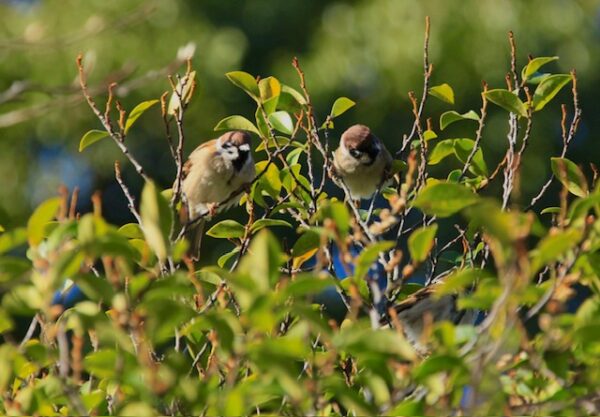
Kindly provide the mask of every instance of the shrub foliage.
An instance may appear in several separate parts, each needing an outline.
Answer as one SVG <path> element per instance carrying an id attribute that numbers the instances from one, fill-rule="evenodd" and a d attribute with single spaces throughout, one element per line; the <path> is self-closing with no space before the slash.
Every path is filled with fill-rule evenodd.
<path id="1" fill-rule="evenodd" d="M 217 264 L 199 268 L 186 255 L 185 231 L 198 219 L 182 224 L 177 220 L 182 198 L 178 184 L 182 171 L 186 108 L 194 93 L 194 70 L 171 79 L 171 92 L 125 111 L 109 92 L 106 106 L 100 106 L 87 90 L 83 65 L 78 61 L 83 94 L 105 129 L 86 132 L 79 145 L 81 152 L 101 140 L 112 140 L 147 183 L 137 203 L 115 164 L 115 174 L 136 222 L 117 227 L 102 219 L 100 196 L 94 196 L 94 212 L 80 215 L 75 212 L 76 193 L 62 192 L 38 206 L 25 226 L 0 232 L 0 282 L 3 292 L 0 313 L 0 412 L 4 414 L 81 415 L 220 414 L 401 415 L 446 413 L 597 413 L 600 291 L 600 191 L 594 178 L 565 157 L 580 120 L 575 74 L 543 73 L 557 57 L 532 57 L 520 71 L 511 35 L 511 59 L 505 86 L 483 87 L 481 109 L 453 109 L 439 115 L 439 125 L 426 115 L 426 101 L 437 98 L 454 108 L 454 92 L 449 84 L 432 85 L 427 26 L 424 53 L 424 82 L 422 94 L 409 93 L 415 122 L 398 142 L 392 184 L 382 189 L 376 204 L 354 205 L 343 182 L 334 185 L 331 155 L 336 118 L 356 104 L 347 97 L 338 98 L 324 117 L 315 112 L 304 75 L 297 60 L 298 86 L 283 85 L 276 77 L 259 78 L 239 70 L 225 75 L 257 104 L 254 116 L 230 115 L 216 124 L 216 131 L 240 129 L 253 133 L 257 179 L 230 197 L 242 194 L 245 223 L 219 216 L 206 234 L 231 242 L 229 251 L 220 255 Z M 555 103 L 555 95 L 572 95 L 556 123 L 564 145 L 560 155 L 549 160 L 553 174 L 530 202 L 519 194 L 520 169 L 536 114 Z M 173 189 L 161 190 L 128 150 L 127 134 L 152 106 L 160 106 L 169 149 L 178 170 Z M 333 287 L 347 312 L 335 321 L 318 300 Z M 485 160 L 486 138 L 505 136 L 506 151 L 501 161 Z M 506 114 L 507 132 L 486 131 L 485 124 L 490 111 Z M 539 207 L 544 193 L 557 188 L 556 207 Z M 454 123 L 472 129 L 470 137 L 447 136 Z M 66 299 L 75 287 L 86 296 L 71 304 Z M 61 303 L 52 302 L 56 290 L 65 291 Z"/>

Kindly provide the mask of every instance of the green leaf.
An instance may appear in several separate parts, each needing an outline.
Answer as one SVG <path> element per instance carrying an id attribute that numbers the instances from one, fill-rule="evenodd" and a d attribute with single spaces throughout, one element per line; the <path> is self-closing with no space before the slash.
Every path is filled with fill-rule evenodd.
<path id="1" fill-rule="evenodd" d="M 354 277 L 357 279 L 363 279 L 370 269 L 379 258 L 379 254 L 385 251 L 390 249 L 394 246 L 394 242 L 390 241 L 382 241 L 372 244 L 361 251 L 355 262 L 355 270 Z"/>
<path id="2" fill-rule="evenodd" d="M 351 328 L 343 328 L 334 336 L 332 341 L 335 346 L 348 352 L 348 353 L 360 356 L 366 354 L 371 355 L 376 354 L 397 356 L 409 360 L 415 360 L 416 356 L 415 352 L 408 341 L 397 332 L 384 329 L 373 330 L 350 327 Z"/>
<path id="3" fill-rule="evenodd" d="M 436 138 L 439 136 L 432 130 L 427 130 L 423 133 L 423 137 L 425 141 L 428 141 Z"/>
<path id="4" fill-rule="evenodd" d="M 442 355 L 438 356 L 432 356 L 428 358 L 413 370 L 413 376 L 416 380 L 421 381 L 428 377 L 440 372 L 447 372 L 460 371 L 466 374 L 468 370 L 462 359 L 454 356 L 446 355 Z"/>
<path id="5" fill-rule="evenodd" d="M 236 115 L 232 115 L 234 116 L 229 116 L 223 119 L 215 126 L 214 130 L 217 131 L 223 130 L 225 131 L 238 130 L 242 130 L 251 132 L 256 134 L 260 137 L 260 133 L 256 126 L 250 121 L 242 116 Z"/>
<path id="6" fill-rule="evenodd" d="M 442 280 L 442 282 L 436 285 L 435 297 L 439 299 L 445 295 L 452 294 L 465 288 L 476 282 L 485 276 L 489 276 L 490 275 L 481 269 L 473 268 L 466 268 L 468 269 L 463 269 L 453 272 Z"/>
<path id="7" fill-rule="evenodd" d="M 547 207 L 540 212 L 540 214 L 555 214 L 560 213 L 561 210 L 560 207 Z"/>
<path id="8" fill-rule="evenodd" d="M 438 142 L 430 153 L 428 163 L 430 165 L 435 165 L 439 163 L 448 156 L 454 154 L 454 139 L 446 139 Z"/>
<path id="9" fill-rule="evenodd" d="M 274 77 L 270 76 L 259 81 L 258 85 L 260 93 L 260 97 L 264 108 L 266 113 L 269 114 L 273 113 L 275 110 L 279 101 L 279 97 L 281 93 L 281 85 L 279 81 Z"/>
<path id="10" fill-rule="evenodd" d="M 553 157 L 551 160 L 551 167 L 555 177 L 573 194 L 579 197 L 586 197 L 588 194 L 588 186 L 584 175 L 578 166 L 570 160 L 563 158 Z"/>
<path id="11" fill-rule="evenodd" d="M 557 260 L 576 245 L 578 244 L 582 237 L 582 233 L 580 230 L 572 229 L 557 232 L 549 235 L 540 241 L 535 250 L 531 252 L 531 275 L 535 274 L 539 269 L 548 264 Z"/>
<path id="12" fill-rule="evenodd" d="M 420 228 L 412 232 L 408 240 L 408 247 L 413 263 L 421 263 L 427 258 L 433 246 L 438 227 L 437 223 L 432 225 Z"/>
<path id="13" fill-rule="evenodd" d="M 305 273 L 297 275 L 295 279 L 289 283 L 285 290 L 285 294 L 291 296 L 301 296 L 309 294 L 316 294 L 324 290 L 329 287 L 335 287 L 337 280 L 329 276 L 323 276 Z"/>
<path id="14" fill-rule="evenodd" d="M 258 102 L 260 95 L 259 87 L 255 78 L 251 74 L 241 71 L 235 71 L 226 73 L 226 77 L 235 85 L 243 90 L 251 97 Z"/>
<path id="15" fill-rule="evenodd" d="M 525 104 L 521 101 L 517 95 L 505 89 L 492 89 L 494 90 L 489 90 L 484 93 L 486 98 L 491 102 L 497 105 L 510 112 L 518 115 L 523 117 L 527 117 L 527 110 Z"/>
<path id="16" fill-rule="evenodd" d="M 244 280 L 243 284 L 246 288 L 248 284 L 246 276 L 252 279 L 254 296 L 258 293 L 266 293 L 278 282 L 280 274 L 279 267 L 284 260 L 279 243 L 271 233 L 267 230 L 263 228 L 253 239 L 249 247 L 248 252 L 241 260 L 238 270 L 241 273 L 236 282 L 239 286 Z M 247 308 L 251 297 L 244 299 L 242 294 L 236 293 L 242 306 Z"/>
<path id="17" fill-rule="evenodd" d="M 13 329 L 14 325 L 14 324 L 11 318 L 6 312 L 4 309 L 0 309 L 0 334 Z"/>
<path id="18" fill-rule="evenodd" d="M 176 115 L 178 112 L 181 105 L 180 100 L 180 96 L 184 103 L 187 104 L 191 98 L 192 88 L 196 74 L 196 71 L 191 71 L 189 74 L 181 78 L 176 85 L 175 89 L 171 95 L 167 109 L 167 114 L 172 115 Z"/>
<path id="19" fill-rule="evenodd" d="M 156 185 L 152 181 L 148 181 L 144 187 L 141 196 L 140 214 L 141 216 L 143 229 L 148 245 L 152 248 L 159 260 L 164 261 L 170 252 L 169 236 L 173 221 L 172 214 L 168 201 L 163 197 Z"/>
<path id="20" fill-rule="evenodd" d="M 290 135 L 293 133 L 294 128 L 294 124 L 290 116 L 287 112 L 283 111 L 278 111 L 269 115 L 269 120 L 273 127 L 275 129 L 283 133 Z"/>
<path id="21" fill-rule="evenodd" d="M 260 219 L 253 223 L 250 229 L 251 233 L 254 233 L 266 227 L 293 227 L 290 223 L 284 220 L 274 219 Z"/>
<path id="22" fill-rule="evenodd" d="M 457 121 L 464 120 L 468 120 L 479 121 L 480 119 L 479 115 L 475 111 L 471 110 L 465 113 L 461 114 L 457 112 L 452 110 L 453 111 L 448 111 L 444 113 L 440 116 L 440 129 L 443 130 L 448 126 L 453 123 Z"/>
<path id="23" fill-rule="evenodd" d="M 23 228 L 16 228 L 18 229 L 11 230 L 0 235 L 0 254 L 4 253 L 18 246 L 22 245 L 27 242 L 27 235 L 28 237 L 27 229 Z"/>
<path id="24" fill-rule="evenodd" d="M 350 225 L 350 214 L 345 204 L 339 201 L 331 201 L 327 206 L 323 207 L 323 213 L 324 217 L 332 219 L 337 228 L 340 235 L 343 239 L 347 236 Z"/>
<path id="25" fill-rule="evenodd" d="M 330 113 L 330 117 L 333 118 L 337 117 L 344 113 L 357 104 L 352 100 L 346 97 L 341 97 L 335 100 Z"/>
<path id="26" fill-rule="evenodd" d="M 319 248 L 321 242 L 321 238 L 319 234 L 311 230 L 308 230 L 303 233 L 300 236 L 296 241 L 292 249 L 291 253 L 294 258 L 301 256 L 315 249 Z"/>
<path id="27" fill-rule="evenodd" d="M 510 243 L 522 236 L 523 231 L 527 223 L 527 217 L 517 211 L 508 212 L 502 209 L 496 201 L 491 199 L 480 199 L 476 204 L 469 207 L 465 210 L 467 216 L 471 222 L 469 228 L 482 228 L 487 234 L 496 238 L 505 243 Z"/>
<path id="28" fill-rule="evenodd" d="M 45 233 L 44 228 L 46 224 L 55 218 L 61 204 L 61 197 L 56 197 L 47 200 L 37 207 L 28 221 L 27 228 L 28 241 L 31 246 L 36 246 L 43 240 Z"/>
<path id="29" fill-rule="evenodd" d="M 420 209 L 429 215 L 434 215 L 440 217 L 449 217 L 464 208 L 476 203 L 479 197 L 469 189 L 459 184 L 443 182 L 429 184 L 421 190 L 413 202 L 414 206 Z"/>
<path id="30" fill-rule="evenodd" d="M 443 83 L 443 84 L 429 88 L 429 94 L 445 102 L 454 105 L 454 92 L 451 86 L 447 83 Z"/>
<path id="31" fill-rule="evenodd" d="M 217 263 L 217 264 L 220 268 L 224 268 L 228 261 L 240 251 L 240 247 L 236 246 L 234 249 L 229 252 L 226 253 L 218 258 Z"/>
<path id="32" fill-rule="evenodd" d="M 523 80 L 527 80 L 533 75 L 544 65 L 548 63 L 559 59 L 558 55 L 553 57 L 538 57 L 531 60 L 529 62 L 522 70 L 522 76 Z"/>
<path id="33" fill-rule="evenodd" d="M 84 134 L 80 141 L 79 148 L 79 152 L 82 152 L 85 148 L 106 137 L 110 136 L 108 132 L 101 130 L 90 130 Z"/>
<path id="34" fill-rule="evenodd" d="M 552 100 L 564 86 L 568 84 L 572 80 L 572 76 L 569 74 L 557 74 L 551 75 L 543 79 L 537 87 L 534 93 L 532 105 L 534 111 L 538 111 L 544 108 L 546 104 Z"/>
<path id="35" fill-rule="evenodd" d="M 153 100 L 150 100 L 139 103 L 131 112 L 128 117 L 125 124 L 125 133 L 127 133 L 131 127 L 140 116 L 147 110 L 151 107 L 159 102 L 158 98 Z"/>
<path id="36" fill-rule="evenodd" d="M 29 260 L 17 257 L 8 256 L 0 257 L 0 283 L 7 282 L 11 280 L 19 278 L 26 272 L 31 268 L 31 264 Z"/>
<path id="37" fill-rule="evenodd" d="M 129 223 L 122 226 L 118 229 L 118 232 L 124 236 L 131 239 L 143 239 L 143 232 L 140 227 L 137 223 Z"/>
<path id="38" fill-rule="evenodd" d="M 462 138 L 460 139 L 454 139 L 453 146 L 454 153 L 459 161 L 464 164 L 465 164 L 475 145 L 475 141 L 471 139 Z M 475 152 L 471 161 L 469 168 L 470 171 L 477 175 L 488 176 L 488 169 L 484 159 L 482 149 L 479 147 Z"/>
<path id="39" fill-rule="evenodd" d="M 245 227 L 241 224 L 234 220 L 228 219 L 220 222 L 211 227 L 206 233 L 209 236 L 217 238 L 240 238 L 244 236 L 245 231 Z"/>

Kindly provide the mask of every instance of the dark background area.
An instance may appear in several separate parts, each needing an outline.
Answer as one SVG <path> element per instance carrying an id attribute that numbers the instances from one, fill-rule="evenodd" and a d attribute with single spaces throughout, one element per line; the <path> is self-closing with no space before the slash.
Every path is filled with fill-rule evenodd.
<path id="1" fill-rule="evenodd" d="M 177 58 L 195 49 L 193 64 L 198 76 L 198 90 L 188 111 L 185 124 L 187 152 L 215 135 L 213 129 L 219 120 L 234 113 L 253 119 L 253 102 L 223 76 L 228 71 L 243 70 L 262 77 L 273 75 L 285 83 L 297 87 L 297 78 L 290 61 L 298 55 L 319 115 L 323 119 L 336 97 L 346 96 L 356 101 L 358 105 L 336 121 L 334 142 L 345 128 L 356 122 L 368 124 L 392 151 L 399 148 L 402 136 L 410 130 L 412 119 L 407 93 L 414 90 L 420 96 L 422 85 L 422 56 L 425 15 L 431 16 L 430 60 L 434 65 L 432 85 L 450 83 L 456 95 L 455 106 L 432 99 L 425 110 L 440 138 L 474 137 L 475 123 L 457 123 L 440 133 L 439 114 L 452 109 L 462 113 L 472 109 L 479 112 L 482 79 L 493 88 L 503 88 L 509 61 L 508 30 L 516 33 L 519 71 L 526 63 L 528 55 L 561 57 L 547 68 L 554 73 L 577 69 L 583 120 L 568 156 L 590 173 L 589 163 L 599 161 L 597 103 L 600 86 L 600 1 L 535 0 L 527 1 L 464 0 L 460 2 L 375 0 L 347 1 L 296 0 L 278 1 L 89 0 L 84 2 L 72 0 L 0 1 L 0 222 L 6 228 L 24 223 L 36 204 L 55 194 L 59 184 L 81 187 L 80 212 L 90 211 L 90 195 L 95 189 L 102 192 L 105 216 L 117 225 L 130 220 L 125 200 L 114 178 L 113 165 L 116 158 L 123 162 L 124 178 L 136 195 L 143 184 L 109 139 L 78 153 L 79 138 L 88 130 L 101 127 L 81 97 L 76 77 L 75 56 L 83 52 L 90 86 L 103 104 L 107 82 L 119 81 L 118 98 L 129 111 L 141 101 L 157 98 L 170 87 L 165 74 L 184 71 Z M 521 181 L 521 201 L 527 202 L 550 175 L 550 156 L 560 151 L 560 102 L 571 106 L 567 89 L 534 120 L 530 151 L 526 154 Z M 166 189 L 175 175 L 157 106 L 141 117 L 128 136 L 129 147 L 151 174 Z M 491 105 L 482 145 L 488 167 L 494 168 L 505 152 L 507 127 L 505 111 Z M 444 177 L 452 167 L 442 164 L 431 172 Z"/>

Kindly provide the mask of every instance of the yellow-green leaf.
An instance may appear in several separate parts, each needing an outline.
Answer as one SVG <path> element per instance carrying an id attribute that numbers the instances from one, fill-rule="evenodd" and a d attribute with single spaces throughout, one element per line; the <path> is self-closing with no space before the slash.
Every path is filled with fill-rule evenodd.
<path id="1" fill-rule="evenodd" d="M 294 124 L 290 116 L 287 112 L 283 111 L 278 111 L 269 115 L 269 120 L 273 127 L 275 129 L 283 133 L 290 135 L 293 133 L 294 128 Z"/>
<path id="2" fill-rule="evenodd" d="M 341 97 L 335 100 L 330 113 L 330 117 L 333 118 L 337 117 L 344 113 L 357 104 L 352 100 L 346 97 Z"/>
<path id="3" fill-rule="evenodd" d="M 447 83 L 443 83 L 443 84 L 432 87 L 429 90 L 429 94 L 445 102 L 450 104 L 454 104 L 454 92 L 451 86 Z"/>
<path id="4" fill-rule="evenodd" d="M 150 100 L 139 103 L 131 112 L 128 117 L 125 124 L 125 133 L 127 133 L 131 127 L 140 116 L 147 110 L 151 107 L 159 102 L 158 98 L 153 100 Z"/>
<path id="5" fill-rule="evenodd" d="M 44 238 L 44 228 L 46 224 L 55 218 L 61 204 L 61 197 L 56 197 L 47 200 L 37 207 L 31 217 L 29 218 L 27 226 L 27 233 L 30 246 L 37 246 Z"/>
<path id="6" fill-rule="evenodd" d="M 584 175 L 580 168 L 573 162 L 565 158 L 552 157 L 551 160 L 551 165 L 552 171 L 557 179 L 573 194 L 579 197 L 584 197 L 588 195 L 588 186 Z"/>
<path id="7" fill-rule="evenodd" d="M 551 57 L 538 57 L 533 59 L 523 68 L 522 73 L 522 78 L 525 80 L 529 79 L 532 75 L 536 73 L 542 66 L 548 63 L 559 59 L 558 55 Z"/>
<path id="8" fill-rule="evenodd" d="M 491 102 L 499 106 L 512 113 L 514 113 L 522 117 L 527 117 L 527 110 L 525 104 L 521 101 L 517 95 L 505 89 L 494 89 L 485 92 L 485 97 Z"/>
<path id="9" fill-rule="evenodd" d="M 148 245 L 152 248 L 159 260 L 164 261 L 170 252 L 169 236 L 173 220 L 172 213 L 168 202 L 162 195 L 159 190 L 153 182 L 149 180 L 146 184 L 142 192 L 141 199 L 140 212 L 143 229 Z"/>
<path id="10" fill-rule="evenodd" d="M 241 71 L 235 71 L 226 73 L 226 77 L 235 85 L 243 90 L 251 97 L 256 101 L 258 101 L 260 96 L 259 86 L 255 78 L 251 74 Z"/>
<path id="11" fill-rule="evenodd" d="M 532 105 L 534 111 L 538 111 L 544 108 L 546 104 L 552 100 L 564 86 L 568 84 L 572 80 L 572 76 L 568 74 L 554 74 L 556 75 L 551 75 L 544 78 L 537 87 L 534 93 Z"/>
<path id="12" fill-rule="evenodd" d="M 80 141 L 79 148 L 79 152 L 82 152 L 86 148 L 104 138 L 109 137 L 109 133 L 105 131 L 99 130 L 90 130 L 84 134 Z"/>
<path id="13" fill-rule="evenodd" d="M 447 217 L 477 202 L 479 197 L 469 189 L 459 184 L 444 182 L 438 182 L 429 184 L 421 190 L 415 199 L 413 205 L 428 214 L 440 217 Z"/>
<path id="14" fill-rule="evenodd" d="M 250 121 L 242 116 L 236 115 L 232 115 L 234 116 L 229 116 L 223 119 L 215 126 L 214 130 L 217 131 L 224 130 L 222 131 L 241 130 L 248 131 L 256 134 L 260 136 L 260 133 L 254 124 Z"/>
<path id="15" fill-rule="evenodd" d="M 206 234 L 212 237 L 219 238 L 240 238 L 244 236 L 245 230 L 244 226 L 235 220 L 228 219 L 220 222 L 216 224 L 207 231 Z"/>
<path id="16" fill-rule="evenodd" d="M 440 129 L 443 130 L 448 126 L 453 123 L 457 121 L 464 120 L 468 120 L 479 121 L 480 119 L 479 115 L 475 111 L 471 110 L 463 114 L 460 114 L 455 111 L 448 111 L 444 113 L 440 116 Z"/>
<path id="17" fill-rule="evenodd" d="M 432 225 L 423 227 L 416 230 L 411 234 L 408 240 L 408 247 L 413 263 L 420 263 L 426 260 L 433 246 L 438 227 L 436 223 Z"/>

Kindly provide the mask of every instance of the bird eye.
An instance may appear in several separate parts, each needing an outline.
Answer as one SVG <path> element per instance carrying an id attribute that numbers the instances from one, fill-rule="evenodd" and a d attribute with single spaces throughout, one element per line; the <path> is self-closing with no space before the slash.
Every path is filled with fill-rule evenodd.
<path id="1" fill-rule="evenodd" d="M 360 150 L 356 149 L 351 149 L 349 152 L 354 158 L 359 159 L 362 155 L 363 154 Z"/>

